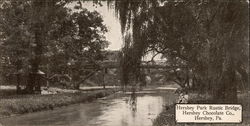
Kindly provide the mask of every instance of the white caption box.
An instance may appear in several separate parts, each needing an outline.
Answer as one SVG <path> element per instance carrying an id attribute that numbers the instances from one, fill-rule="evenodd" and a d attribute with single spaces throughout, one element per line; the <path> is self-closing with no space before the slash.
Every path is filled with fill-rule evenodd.
<path id="1" fill-rule="evenodd" d="M 177 123 L 241 123 L 242 121 L 242 106 L 238 104 L 176 104 L 175 107 L 175 118 Z"/>

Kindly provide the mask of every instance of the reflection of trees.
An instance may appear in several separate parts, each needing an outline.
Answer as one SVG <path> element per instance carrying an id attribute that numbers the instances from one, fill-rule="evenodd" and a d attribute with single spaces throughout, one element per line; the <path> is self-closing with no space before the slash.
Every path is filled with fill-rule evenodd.
<path id="1" fill-rule="evenodd" d="M 137 97 L 135 91 L 133 91 L 130 97 L 129 103 L 131 108 L 132 112 L 136 112 L 137 110 Z"/>

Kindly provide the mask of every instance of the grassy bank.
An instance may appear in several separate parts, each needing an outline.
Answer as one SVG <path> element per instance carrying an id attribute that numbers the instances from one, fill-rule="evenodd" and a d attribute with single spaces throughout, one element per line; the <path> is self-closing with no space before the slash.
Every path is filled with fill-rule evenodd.
<path id="1" fill-rule="evenodd" d="M 212 126 L 209 124 L 177 124 L 175 121 L 175 106 L 173 105 L 169 105 L 171 106 L 167 106 L 157 117 L 153 122 L 153 126 L 187 126 L 185 125 L 192 126 Z M 214 126 L 236 126 L 234 125 L 241 126 L 249 126 L 250 124 L 250 107 L 249 103 L 250 99 L 250 93 L 240 93 L 242 94 L 238 94 L 238 101 L 243 107 L 243 123 L 239 124 L 211 124 Z M 210 97 L 204 96 L 200 96 L 196 94 L 189 94 L 191 95 L 190 99 L 191 103 L 206 103 L 203 101 L 207 101 L 204 99 L 210 99 Z"/>
<path id="2" fill-rule="evenodd" d="M 106 89 L 108 90 L 103 90 L 93 91 L 86 93 L 81 92 L 73 93 L 52 94 L 48 95 L 18 95 L 10 97 L 5 98 L 1 98 L 0 103 L 0 117 L 4 117 L 13 115 L 18 114 L 22 114 L 26 113 L 39 111 L 44 110 L 54 109 L 56 107 L 66 106 L 71 104 L 89 102 L 94 100 L 98 98 L 104 97 L 109 95 L 115 93 L 115 89 Z"/>

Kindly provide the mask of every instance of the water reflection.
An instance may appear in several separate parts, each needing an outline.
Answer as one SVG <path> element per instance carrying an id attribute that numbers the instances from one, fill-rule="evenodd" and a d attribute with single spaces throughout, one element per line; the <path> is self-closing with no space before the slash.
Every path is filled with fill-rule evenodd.
<path id="1" fill-rule="evenodd" d="M 158 114 L 162 111 L 164 104 L 166 104 L 173 101 L 172 93 L 156 94 L 151 94 L 134 93 L 122 96 L 115 98 L 100 100 L 92 103 L 76 105 L 62 108 L 50 111 L 28 114 L 21 116 L 13 117 L 6 119 L 1 119 L 0 121 L 5 125 L 11 126 L 18 125 L 16 126 L 25 125 L 30 125 L 28 126 L 36 125 L 49 126 L 54 125 L 87 126 L 152 126 L 152 120 L 156 118 Z"/>
<path id="2" fill-rule="evenodd" d="M 162 111 L 164 102 L 164 98 L 161 96 L 151 96 L 149 95 L 137 96 L 137 94 L 132 94 L 131 96 L 123 97 L 119 99 L 115 99 L 110 103 L 114 102 L 116 103 L 112 105 L 114 106 L 110 106 L 107 108 L 103 108 L 103 114 L 99 116 L 95 119 L 90 122 L 91 126 L 92 125 L 96 124 L 96 126 L 101 124 L 101 126 L 151 126 L 152 124 L 152 120 L 155 119 L 158 114 Z"/>
<path id="3" fill-rule="evenodd" d="M 136 112 L 137 108 L 137 97 L 135 92 L 133 92 L 130 97 L 130 101 L 129 99 L 130 102 L 129 103 L 131 107 L 132 113 L 133 111 L 133 117 L 135 112 Z"/>

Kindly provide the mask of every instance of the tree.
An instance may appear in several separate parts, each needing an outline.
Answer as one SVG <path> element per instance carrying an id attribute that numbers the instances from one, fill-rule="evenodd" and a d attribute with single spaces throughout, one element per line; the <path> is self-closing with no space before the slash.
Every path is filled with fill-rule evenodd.
<path id="1" fill-rule="evenodd" d="M 102 17 L 96 12 L 90 12 L 87 10 L 79 7 L 77 12 L 72 12 L 71 9 L 64 7 L 70 1 L 56 0 L 28 0 L 22 1 L 7 0 L 1 3 L 1 21 L 0 25 L 1 29 L 1 51 L 3 51 L 1 56 L 2 60 L 1 62 L 10 67 L 15 66 L 17 71 L 21 70 L 25 70 L 25 73 L 29 75 L 29 81 L 26 87 L 27 93 L 34 93 L 34 88 L 40 89 L 40 87 L 37 73 L 41 70 L 46 70 L 51 69 L 47 72 L 52 76 L 56 74 L 68 74 L 75 82 L 80 81 L 82 75 L 86 74 L 86 70 L 79 68 L 84 68 L 84 64 L 95 64 L 96 68 L 98 66 L 97 61 L 103 59 L 102 51 L 107 47 L 108 43 L 105 39 L 104 35 L 107 31 L 106 26 L 102 24 L 103 22 Z M 51 78 L 46 77 L 49 81 Z"/>
<path id="2" fill-rule="evenodd" d="M 84 76 L 86 76 L 100 67 L 98 61 L 101 61 L 104 57 L 103 53 L 104 49 L 108 46 L 108 42 L 105 39 L 104 35 L 107 31 L 106 26 L 102 24 L 103 22 L 102 18 L 99 13 L 95 12 L 90 12 L 82 8 L 80 12 L 76 12 L 69 14 L 65 22 L 64 22 L 58 26 L 58 30 L 53 31 L 53 35 L 60 35 L 60 39 L 59 40 L 60 44 L 55 44 L 53 48 L 57 48 L 56 52 L 52 56 L 53 59 L 50 61 L 56 61 L 58 62 L 52 66 L 58 71 L 56 72 L 61 71 L 60 74 L 67 74 L 72 78 L 75 88 L 79 88 L 81 80 L 85 78 Z M 89 72 L 87 67 L 94 68 Z M 65 33 L 61 35 L 60 34 L 61 32 Z M 56 58 L 59 56 L 61 58 Z"/>
<path id="3" fill-rule="evenodd" d="M 1 50 L 1 60 L 2 58 L 1 64 L 2 64 L 4 68 L 3 69 L 6 75 L 10 76 L 11 74 L 9 73 L 20 73 L 20 71 L 27 71 L 27 65 L 29 61 L 28 61 L 27 57 L 29 57 L 30 53 L 30 45 L 29 41 L 31 38 L 31 34 L 29 30 L 31 28 L 27 25 L 30 24 L 29 16 L 30 10 L 30 6 L 27 1 L 4 1 L 1 5 L 1 17 L 0 22 L 1 43 L 2 41 Z M 17 75 L 17 82 L 18 84 L 17 87 L 20 83 L 20 78 L 19 74 L 15 74 Z"/>
<path id="4" fill-rule="evenodd" d="M 207 1 L 175 1 L 167 0 L 162 2 L 152 1 L 138 1 L 136 2 L 128 0 L 126 1 L 116 1 L 116 8 L 119 15 L 125 36 L 125 53 L 124 60 L 131 66 L 135 66 L 137 67 L 142 55 L 149 50 L 155 51 L 162 54 L 169 59 L 178 59 L 186 63 L 184 64 L 187 68 L 187 71 L 191 71 L 196 79 L 208 93 L 211 88 L 214 100 L 221 102 L 237 102 L 237 91 L 236 72 L 240 74 L 243 80 L 247 81 L 246 77 L 249 73 L 242 68 L 246 68 L 247 61 L 243 61 L 242 59 L 247 59 L 248 55 L 247 53 L 249 45 L 246 43 L 249 39 L 247 33 L 248 20 L 247 1 L 237 1 L 239 2 L 230 1 L 220 2 L 215 0 Z M 134 60 L 126 60 L 126 55 L 131 52 L 133 52 Z M 129 73 L 133 73 L 134 67 L 131 67 L 124 76 L 125 80 L 128 78 Z M 132 33 L 128 34 L 128 33 L 132 28 Z"/>

